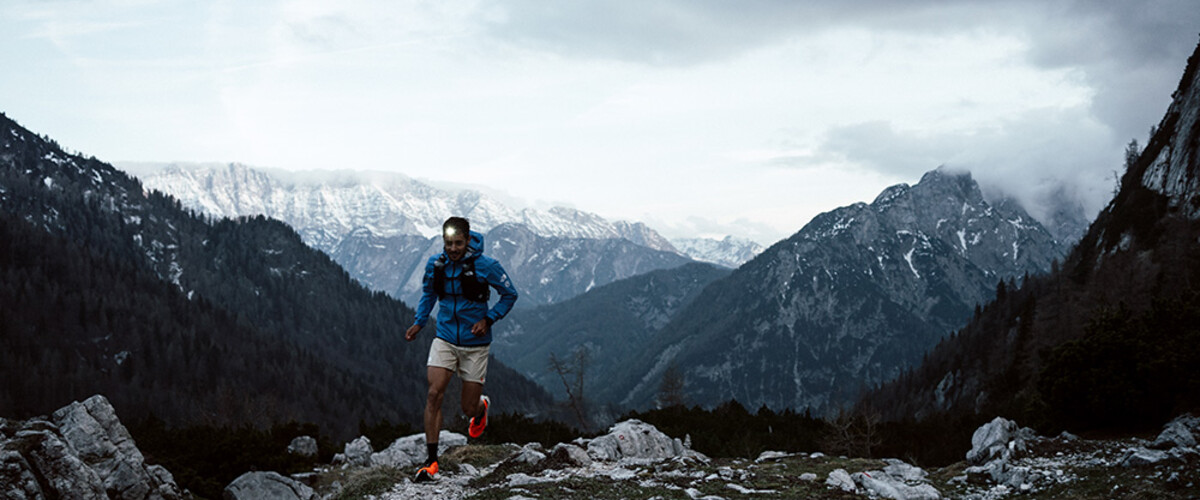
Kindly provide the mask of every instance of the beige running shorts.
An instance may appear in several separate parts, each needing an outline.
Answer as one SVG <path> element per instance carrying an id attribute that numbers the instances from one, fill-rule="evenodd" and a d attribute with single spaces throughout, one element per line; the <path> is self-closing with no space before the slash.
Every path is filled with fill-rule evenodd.
<path id="1" fill-rule="evenodd" d="M 479 346 L 457 346 L 439 338 L 435 338 L 430 348 L 427 365 L 444 368 L 456 373 L 463 381 L 483 384 L 486 377 L 489 355 L 489 345 Z"/>

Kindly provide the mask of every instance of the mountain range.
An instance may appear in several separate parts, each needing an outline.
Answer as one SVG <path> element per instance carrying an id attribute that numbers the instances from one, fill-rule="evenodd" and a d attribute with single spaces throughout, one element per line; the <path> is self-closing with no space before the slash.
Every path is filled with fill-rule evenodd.
<path id="1" fill-rule="evenodd" d="M 566 303 L 513 314 L 512 333 L 504 336 L 496 354 L 554 392 L 562 392 L 545 362 L 551 352 L 562 359 L 581 346 L 595 368 L 586 392 L 597 402 L 642 409 L 655 403 L 666 373 L 674 369 L 683 379 L 682 393 L 695 404 L 710 405 L 733 399 L 749 407 L 824 409 L 851 402 L 864 389 L 883 383 L 919 362 L 925 351 L 970 319 L 976 307 L 992 299 L 999 283 L 1011 283 L 1047 269 L 1069 249 L 1009 198 L 988 202 L 969 173 L 942 168 L 926 173 L 916 185 L 899 184 L 884 190 L 871 204 L 859 203 L 821 214 L 793 236 L 774 245 L 729 274 L 707 273 L 699 280 L 696 269 L 677 268 L 655 272 L 652 288 L 642 276 L 593 291 Z M 653 321 L 635 322 L 643 310 L 653 311 Z"/>
<path id="2" fill-rule="evenodd" d="M 694 259 L 642 222 L 610 221 L 597 215 L 560 206 L 547 210 L 515 209 L 475 190 L 446 191 L 398 174 L 374 172 L 290 172 L 256 169 L 238 164 L 214 165 L 178 164 L 122 164 L 139 175 L 147 187 L 176 196 L 186 206 L 215 217 L 263 215 L 289 223 L 312 246 L 327 253 L 370 289 L 384 291 L 413 305 L 419 297 L 420 281 L 426 257 L 440 250 L 440 224 L 449 215 L 465 216 L 490 242 L 507 242 L 501 260 L 524 296 L 517 307 L 537 306 L 571 298 L 596 286 L 657 269 L 681 265 Z M 697 259 L 735 268 L 762 248 L 756 243 L 727 236 L 724 240 L 681 240 L 685 247 L 694 251 Z M 503 225 L 502 233 L 488 234 Z M 570 266 L 571 273 L 556 272 Z M 490 254 L 501 250 L 488 248 Z"/>
<path id="3" fill-rule="evenodd" d="M 315 422 L 335 437 L 357 432 L 358 422 L 420 422 L 426 393 L 424 376 L 428 337 L 412 343 L 402 341 L 404 329 L 412 323 L 413 311 L 398 300 L 362 287 L 328 256 L 306 245 L 291 227 L 263 216 L 215 219 L 186 208 L 175 198 L 147 189 L 135 179 L 101 161 L 71 153 L 0 114 L 0 345 L 0 416 L 21 417 L 44 414 L 68 402 L 103 392 L 122 413 L 135 420 L 155 416 L 170 425 L 268 425 L 274 422 Z M 551 396 L 498 361 L 491 366 L 495 379 L 488 389 L 513 412 L 543 415 L 550 408 Z"/>

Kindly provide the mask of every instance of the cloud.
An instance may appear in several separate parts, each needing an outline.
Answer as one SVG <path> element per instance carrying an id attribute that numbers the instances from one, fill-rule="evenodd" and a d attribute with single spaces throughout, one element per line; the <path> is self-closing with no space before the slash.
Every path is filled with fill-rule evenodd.
<path id="1" fill-rule="evenodd" d="M 1093 112 L 1098 119 L 1113 130 L 1115 139 L 1123 143 L 1134 137 L 1144 142 L 1150 124 L 1157 123 L 1166 108 L 1188 58 L 1200 40 L 1200 11 L 1193 0 L 1153 0 L 1138 2 L 1115 0 L 1079 0 L 1052 7 L 1047 16 L 1031 17 L 1027 22 L 1030 63 L 1043 68 L 1073 68 L 1094 91 Z"/>
<path id="2" fill-rule="evenodd" d="M 499 4 L 483 22 L 493 35 L 505 40 L 575 57 L 593 57 L 659 65 L 688 65 L 729 58 L 785 38 L 802 37 L 847 27 L 938 35 L 954 32 L 968 32 L 993 23 L 1043 16 L 1040 12 L 1046 9 L 1041 1 L 1011 1 L 985 0 L 946 2 L 941 0 L 832 2 L 753 0 L 730 2 L 711 0 L 665 0 L 653 2 L 625 1 L 612 2 L 512 0 Z"/>
<path id="3" fill-rule="evenodd" d="M 691 216 L 681 220 L 673 219 L 665 219 L 653 214 L 646 213 L 638 219 L 649 225 L 665 237 L 670 239 L 689 238 L 702 238 L 721 239 L 729 235 L 734 235 L 768 245 L 786 236 L 781 234 L 780 229 L 761 222 L 741 217 L 727 221 L 720 221 L 698 216 Z"/>
<path id="4" fill-rule="evenodd" d="M 1123 168 L 1123 159 L 1108 148 L 1097 146 L 1112 143 L 1112 132 L 1088 113 L 1086 109 L 1078 107 L 1063 109 L 1033 109 L 1012 119 L 1000 120 L 986 127 L 941 133 L 931 133 L 901 130 L 888 122 L 869 122 L 831 129 L 817 156 L 840 157 L 852 168 L 860 168 L 903 179 L 918 179 L 922 173 L 944 165 L 951 168 L 969 170 L 992 198 L 1002 195 L 1016 197 L 1035 217 L 1049 210 L 1047 193 L 1065 190 L 1077 196 L 1087 212 L 1094 215 L 1111 197 L 1110 172 Z"/>

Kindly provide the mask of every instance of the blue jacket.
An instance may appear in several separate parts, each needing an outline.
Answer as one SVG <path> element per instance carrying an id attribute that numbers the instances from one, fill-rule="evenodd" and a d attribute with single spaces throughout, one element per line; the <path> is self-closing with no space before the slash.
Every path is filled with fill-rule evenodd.
<path id="1" fill-rule="evenodd" d="M 427 323 L 435 303 L 441 299 L 437 317 L 436 336 L 458 346 L 478 346 L 491 344 L 492 339 L 491 330 L 486 334 L 478 337 L 471 333 L 472 325 L 486 317 L 491 319 L 493 323 L 505 317 L 512 308 L 518 297 L 518 292 L 500 263 L 482 253 L 484 242 L 481 234 L 471 230 L 466 253 L 459 262 L 451 261 L 444 253 L 432 255 L 427 262 L 423 279 L 423 293 L 417 308 L 414 324 L 424 327 Z M 462 285 L 458 279 L 463 271 L 464 262 L 473 261 L 477 278 L 499 292 L 501 299 L 489 310 L 487 303 L 470 300 L 463 296 Z M 444 296 L 440 297 L 434 289 L 436 264 L 443 256 L 445 264 Z"/>

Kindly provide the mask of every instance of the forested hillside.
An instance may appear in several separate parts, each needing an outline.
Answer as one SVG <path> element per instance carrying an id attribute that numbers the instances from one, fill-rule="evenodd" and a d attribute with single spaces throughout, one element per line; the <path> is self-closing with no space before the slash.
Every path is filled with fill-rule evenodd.
<path id="1" fill-rule="evenodd" d="M 144 190 L 137 181 L 97 160 L 65 152 L 52 141 L 39 137 L 0 114 L 0 312 L 0 379 L 0 416 L 21 417 L 42 413 L 96 393 L 105 393 L 124 418 L 134 421 L 153 414 L 170 424 L 261 425 L 292 420 L 316 422 L 334 436 L 349 437 L 363 421 L 418 422 L 425 398 L 424 364 L 429 338 L 406 344 L 401 333 L 412 322 L 412 310 L 396 300 L 362 287 L 324 254 L 307 247 L 289 226 L 264 218 L 210 220 L 182 208 L 174 198 Z M 494 362 L 489 390 L 512 411 L 536 412 L 550 405 L 550 396 L 516 373 Z"/>

